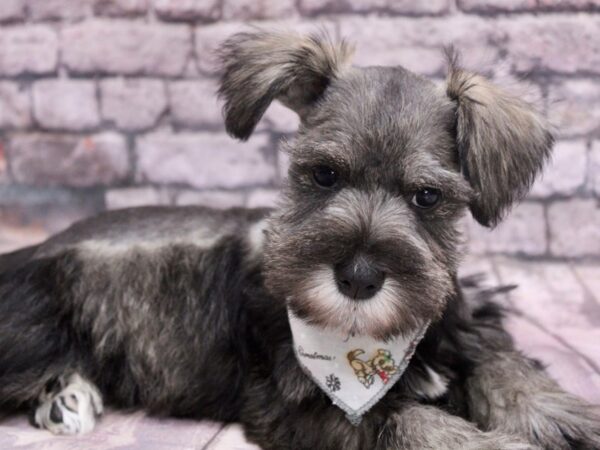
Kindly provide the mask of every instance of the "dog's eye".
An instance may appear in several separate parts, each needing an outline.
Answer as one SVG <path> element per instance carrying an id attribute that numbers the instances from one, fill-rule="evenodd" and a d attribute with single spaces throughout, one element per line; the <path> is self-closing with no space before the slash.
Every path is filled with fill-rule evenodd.
<path id="1" fill-rule="evenodd" d="M 316 183 L 320 186 L 329 188 L 334 186 L 337 181 L 338 176 L 335 170 L 330 167 L 324 165 L 320 165 L 313 168 L 313 177 Z"/>
<path id="2" fill-rule="evenodd" d="M 435 188 L 431 188 L 427 187 L 419 190 L 415 194 L 412 199 L 412 204 L 420 208 L 426 209 L 431 208 L 438 204 L 442 196 L 440 190 Z"/>

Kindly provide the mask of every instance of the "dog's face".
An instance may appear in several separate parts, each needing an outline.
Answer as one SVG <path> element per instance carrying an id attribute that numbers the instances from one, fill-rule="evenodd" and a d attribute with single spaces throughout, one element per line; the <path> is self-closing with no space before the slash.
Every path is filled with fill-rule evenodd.
<path id="1" fill-rule="evenodd" d="M 381 370 L 385 371 L 389 373 L 394 373 L 397 368 L 395 365 L 395 361 L 393 360 L 389 351 L 380 349 L 377 354 L 372 360 L 373 367 L 377 370 Z"/>
<path id="2" fill-rule="evenodd" d="M 271 222 L 265 252 L 267 285 L 275 295 L 286 298 L 293 312 L 312 323 L 384 339 L 439 317 L 454 288 L 459 243 L 458 220 L 468 207 L 479 222 L 493 226 L 513 201 L 525 193 L 550 150 L 552 140 L 542 119 L 527 104 L 495 88 L 483 78 L 465 72 L 452 65 L 445 89 L 400 67 L 354 68 L 346 64 L 350 52 L 345 44 L 336 45 L 322 37 L 301 38 L 294 35 L 258 33 L 236 35 L 223 45 L 224 72 L 220 91 L 225 100 L 225 114 L 228 131 L 241 139 L 247 138 L 271 101 L 277 98 L 298 113 L 302 121 L 297 138 L 284 146 L 292 161 L 282 206 Z"/>
<path id="3" fill-rule="evenodd" d="M 329 86 L 317 106 L 306 118 L 296 140 L 287 146 L 291 162 L 284 206 L 274 221 L 268 248 L 269 282 L 282 295 L 286 295 L 295 313 L 319 324 L 384 336 L 416 327 L 419 322 L 437 317 L 442 310 L 447 293 L 451 290 L 457 240 L 456 224 L 471 192 L 468 183 L 460 174 L 453 132 L 454 107 L 450 100 L 441 95 L 432 83 L 397 68 L 374 68 L 370 69 L 351 69 Z"/>

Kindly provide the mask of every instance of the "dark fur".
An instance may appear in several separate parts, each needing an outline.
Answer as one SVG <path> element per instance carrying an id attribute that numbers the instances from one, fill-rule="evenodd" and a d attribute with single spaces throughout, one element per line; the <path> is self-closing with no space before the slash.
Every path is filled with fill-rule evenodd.
<path id="1" fill-rule="evenodd" d="M 236 209 L 222 212 L 199 208 L 144 208 L 111 212 L 78 224 L 41 245 L 0 257 L 0 401 L 5 410 L 32 404 L 53 380 L 75 371 L 97 385 L 106 400 L 119 407 L 141 407 L 153 413 L 241 422 L 249 439 L 268 449 L 351 449 L 526 448 L 596 448 L 600 442 L 600 425 L 588 406 L 558 389 L 543 373 L 543 369 L 514 350 L 510 337 L 501 327 L 501 312 L 489 300 L 493 293 L 484 291 L 468 303 L 456 278 L 460 238 L 457 223 L 468 206 L 482 223 L 494 224 L 513 200 L 522 195 L 550 152 L 551 140 L 543 122 L 527 104 L 491 86 L 487 81 L 452 67 L 447 95 L 430 82 L 401 68 L 345 68 L 348 49 L 316 36 L 308 38 L 260 32 L 237 35 L 223 45 L 224 71 L 221 88 L 228 130 L 238 138 L 247 138 L 271 101 L 278 98 L 299 113 L 303 121 L 296 141 L 287 145 L 292 164 L 281 207 L 276 211 Z M 327 268 L 358 253 L 365 253 L 395 282 L 387 316 L 363 316 L 360 331 L 381 338 L 407 330 L 421 319 L 434 320 L 403 377 L 356 427 L 343 414 L 301 371 L 293 352 L 285 302 L 304 319 L 326 326 L 338 326 L 341 319 L 324 309 L 311 277 L 316 267 Z M 422 186 L 440 187 L 444 195 L 442 204 L 429 212 L 412 207 L 411 195 Z M 322 163 L 333 167 L 342 175 L 335 189 L 320 189 L 310 180 L 311 167 Z M 428 395 L 431 369 L 449 381 L 445 396 Z M 523 391 L 529 396 L 527 404 L 503 404 Z M 262 243 L 260 225 L 267 216 L 266 235 Z"/>

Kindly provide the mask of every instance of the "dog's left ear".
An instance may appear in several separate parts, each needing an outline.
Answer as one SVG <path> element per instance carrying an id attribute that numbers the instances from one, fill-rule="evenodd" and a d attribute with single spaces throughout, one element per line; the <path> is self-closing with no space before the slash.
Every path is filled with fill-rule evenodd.
<path id="1" fill-rule="evenodd" d="M 554 140 L 549 126 L 541 115 L 527 102 L 497 87 L 483 77 L 465 71 L 457 67 L 455 55 L 450 51 L 450 69 L 447 82 L 447 95 L 456 102 L 456 136 L 461 170 L 475 191 L 475 195 L 470 205 L 471 212 L 478 222 L 489 227 L 495 226 L 514 202 L 519 200 L 525 195 L 550 154 Z"/>
<path id="2" fill-rule="evenodd" d="M 224 110 L 226 130 L 233 136 L 245 140 L 250 136 L 258 122 L 272 101 L 277 99 L 297 113 L 301 119 L 307 114 L 311 106 L 321 97 L 332 80 L 347 63 L 353 51 L 345 42 L 335 43 L 324 33 L 307 36 L 301 36 L 291 32 L 274 32 L 256 31 L 235 34 L 220 47 L 219 54 L 222 66 L 222 71 L 219 94 L 225 101 Z"/>

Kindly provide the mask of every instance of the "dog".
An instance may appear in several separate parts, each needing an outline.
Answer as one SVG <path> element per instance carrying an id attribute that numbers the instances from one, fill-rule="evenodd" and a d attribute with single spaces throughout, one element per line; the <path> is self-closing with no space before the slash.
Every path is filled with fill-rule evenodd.
<path id="1" fill-rule="evenodd" d="M 146 207 L 109 212 L 78 223 L 41 244 L 0 257 L 0 407 L 6 412 L 30 408 L 34 425 L 62 435 L 90 431 L 106 403 L 121 408 L 141 408 L 152 414 L 242 423 L 248 439 L 266 449 L 600 449 L 600 421 L 593 407 L 564 391 L 545 374 L 542 365 L 518 352 L 502 325 L 502 312 L 483 291 L 473 299 L 465 295 L 456 274 L 461 256 L 460 220 L 468 210 L 479 223 L 492 228 L 527 191 L 552 151 L 553 139 L 549 126 L 535 108 L 481 76 L 464 70 L 450 51 L 448 78 L 442 87 L 401 67 L 352 67 L 351 46 L 318 33 L 310 36 L 257 30 L 234 35 L 222 44 L 220 89 L 227 132 L 242 140 L 248 139 L 270 103 L 276 99 L 298 114 L 302 121 L 295 139 L 282 144 L 291 162 L 280 205 L 275 209 L 233 209 L 221 211 L 198 207 Z M 314 328 L 387 343 L 422 326 L 425 334 L 414 339 L 406 355 L 414 354 L 399 379 L 353 424 L 299 363 L 290 326 L 292 317 Z M 319 363 L 338 363 L 342 360 L 317 352 L 306 354 Z M 334 392 L 343 380 L 331 373 L 326 379 Z"/>
<path id="2" fill-rule="evenodd" d="M 389 350 L 382 349 L 378 349 L 376 354 L 372 359 L 365 361 L 358 357 L 365 352 L 361 349 L 355 349 L 347 354 L 348 361 L 359 381 L 367 388 L 373 384 L 375 375 L 379 376 L 383 383 L 387 384 L 390 379 L 390 376 L 395 374 L 398 370 L 394 360 Z"/>
<path id="3" fill-rule="evenodd" d="M 364 351 L 360 349 L 356 349 L 348 353 L 347 356 L 348 361 L 360 383 L 368 388 L 373 384 L 374 380 L 374 376 L 375 370 L 372 364 L 372 360 L 366 361 L 359 358 L 360 355 L 364 354 Z"/>
<path id="4" fill-rule="evenodd" d="M 371 359 L 371 364 L 377 374 L 386 385 L 389 381 L 391 376 L 397 373 L 398 369 L 392 356 L 389 350 L 379 349 L 376 355 Z"/>

